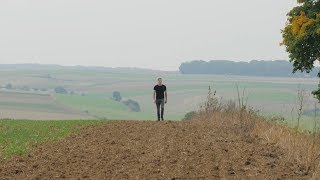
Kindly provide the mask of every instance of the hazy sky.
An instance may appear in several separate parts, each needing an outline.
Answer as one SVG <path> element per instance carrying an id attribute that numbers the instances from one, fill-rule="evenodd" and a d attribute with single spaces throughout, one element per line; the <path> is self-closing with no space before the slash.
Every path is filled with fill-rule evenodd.
<path id="1" fill-rule="evenodd" d="M 181 62 L 201 59 L 205 60 L 226 59 L 239 60 L 266 59 L 289 59 L 284 47 L 279 46 L 281 39 L 280 29 L 285 25 L 287 12 L 295 5 L 296 0 L 196 0 L 86 0 L 0 0 L 0 63 L 36 63 L 49 64 L 103 66 L 113 67 L 124 66 L 129 67 L 133 66 L 167 70 L 177 70 Z"/>

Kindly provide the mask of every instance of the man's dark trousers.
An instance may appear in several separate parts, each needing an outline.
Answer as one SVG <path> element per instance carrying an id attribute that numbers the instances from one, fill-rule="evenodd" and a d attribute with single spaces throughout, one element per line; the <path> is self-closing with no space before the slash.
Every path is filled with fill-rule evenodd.
<path id="1" fill-rule="evenodd" d="M 165 102 L 164 99 L 156 99 L 157 114 L 158 119 L 159 121 L 161 117 L 161 120 L 163 120 L 164 110 L 164 106 Z M 161 112 L 160 110 L 161 108 Z"/>

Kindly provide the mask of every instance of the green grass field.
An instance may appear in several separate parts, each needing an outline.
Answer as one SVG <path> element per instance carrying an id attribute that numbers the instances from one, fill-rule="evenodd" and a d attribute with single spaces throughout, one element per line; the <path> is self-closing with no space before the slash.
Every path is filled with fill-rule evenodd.
<path id="1" fill-rule="evenodd" d="M 311 95 L 311 91 L 317 88 L 318 79 L 302 78 L 258 77 L 225 76 L 207 75 L 187 75 L 174 72 L 148 71 L 120 69 L 110 70 L 89 70 L 75 67 L 69 68 L 54 68 L 30 70 L 8 70 L 0 72 L 0 85 L 3 86 L 8 83 L 12 83 L 14 88 L 10 90 L 0 89 L 0 118 L 33 119 L 100 119 L 123 120 L 151 120 L 155 119 L 155 106 L 152 101 L 153 86 L 155 85 L 157 77 L 162 77 L 168 88 L 169 99 L 165 111 L 166 119 L 177 120 L 181 120 L 187 112 L 197 110 L 200 104 L 205 100 L 208 90 L 208 86 L 217 91 L 217 96 L 225 100 L 237 100 L 236 84 L 240 86 L 241 95 L 244 88 L 245 90 L 245 97 L 248 101 L 248 105 L 266 114 L 280 114 L 291 119 L 291 112 L 293 108 L 297 108 L 297 93 L 299 88 L 305 89 L 306 93 L 305 106 L 305 110 L 309 111 L 313 109 L 314 100 Z M 116 102 L 111 99 L 113 91 L 120 91 L 123 100 L 132 99 L 138 102 L 142 112 L 133 112 L 121 102 Z M 53 89 L 58 86 L 62 86 L 75 94 L 56 94 Z M 46 91 L 24 91 L 20 89 L 25 86 L 32 88 L 46 89 Z M 36 96 L 36 94 L 46 94 L 49 96 L 44 97 Z M 22 92 L 25 93 L 30 93 L 30 96 L 18 94 Z M 27 117 L 26 112 L 32 112 Z M 2 108 L 6 112 L 1 112 Z"/>
<path id="2" fill-rule="evenodd" d="M 95 120 L 89 121 L 72 120 L 64 121 L 41 121 L 19 120 L 0 120 L 0 162 L 11 157 L 14 155 L 24 155 L 34 147 L 40 144 L 45 143 L 52 142 L 72 133 L 76 133 L 82 128 L 89 125 L 93 125 L 98 124 L 104 122 Z"/>

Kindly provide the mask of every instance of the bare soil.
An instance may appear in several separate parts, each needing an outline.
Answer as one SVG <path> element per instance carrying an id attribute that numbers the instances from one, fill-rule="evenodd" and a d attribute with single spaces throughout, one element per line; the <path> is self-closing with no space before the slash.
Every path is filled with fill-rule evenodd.
<path id="1" fill-rule="evenodd" d="M 52 144 L 48 144 L 35 148 L 27 157 L 15 157 L 0 165 L 0 179 L 61 179 L 65 178 L 80 179 L 306 179 L 310 178 L 311 174 L 302 173 L 300 164 L 286 158 L 285 151 L 276 145 L 267 143 L 257 137 L 245 137 L 237 131 L 237 126 L 233 124 L 216 123 L 205 121 L 173 122 L 169 121 L 160 122 L 142 121 L 111 121 L 101 125 L 88 127 L 82 130 L 80 134 L 69 136 Z"/>

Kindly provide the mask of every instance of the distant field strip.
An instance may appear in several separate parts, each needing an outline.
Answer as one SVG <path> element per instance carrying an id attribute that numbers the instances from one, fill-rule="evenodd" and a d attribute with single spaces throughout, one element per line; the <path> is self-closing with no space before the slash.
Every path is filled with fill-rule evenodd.
<path id="1" fill-rule="evenodd" d="M 181 120 L 185 114 L 198 109 L 200 104 L 204 101 L 207 95 L 209 86 L 211 86 L 212 91 L 216 91 L 216 96 L 225 100 L 237 100 L 236 84 L 241 92 L 245 89 L 244 97 L 248 100 L 248 106 L 256 108 L 262 111 L 266 114 L 282 114 L 287 117 L 290 117 L 292 108 L 296 106 L 297 102 L 297 92 L 299 88 L 306 90 L 307 97 L 305 111 L 312 112 L 314 101 L 311 94 L 312 90 L 317 89 L 318 79 L 312 78 L 257 77 L 239 76 L 205 75 L 188 75 L 175 72 L 146 71 L 131 69 L 89 69 L 82 67 L 59 68 L 58 66 L 46 69 L 26 70 L 21 69 L 0 71 L 0 84 L 3 88 L 6 84 L 11 83 L 13 89 L 0 88 L 0 118 L 23 118 L 24 116 L 30 119 L 111 119 L 138 120 L 155 120 L 155 106 L 152 99 L 153 87 L 156 83 L 157 77 L 162 77 L 167 86 L 169 99 L 165 109 L 165 113 L 166 119 L 177 120 Z M 117 102 L 110 99 L 114 91 L 120 91 L 123 100 L 133 99 L 139 103 L 142 112 L 133 112 L 121 102 Z M 68 92 L 68 94 L 58 94 L 54 92 L 54 87 L 64 87 Z M 29 91 L 21 89 L 24 87 L 30 88 Z M 35 88 L 40 89 L 35 92 Z"/>
<path id="2" fill-rule="evenodd" d="M 57 106 L 59 105 L 47 104 L 40 104 L 28 103 L 24 103 L 8 102 L 0 102 L 0 106 L 13 107 L 25 108 L 29 108 L 46 109 L 57 110 L 61 110 L 61 111 L 65 109 L 62 107 Z"/>

